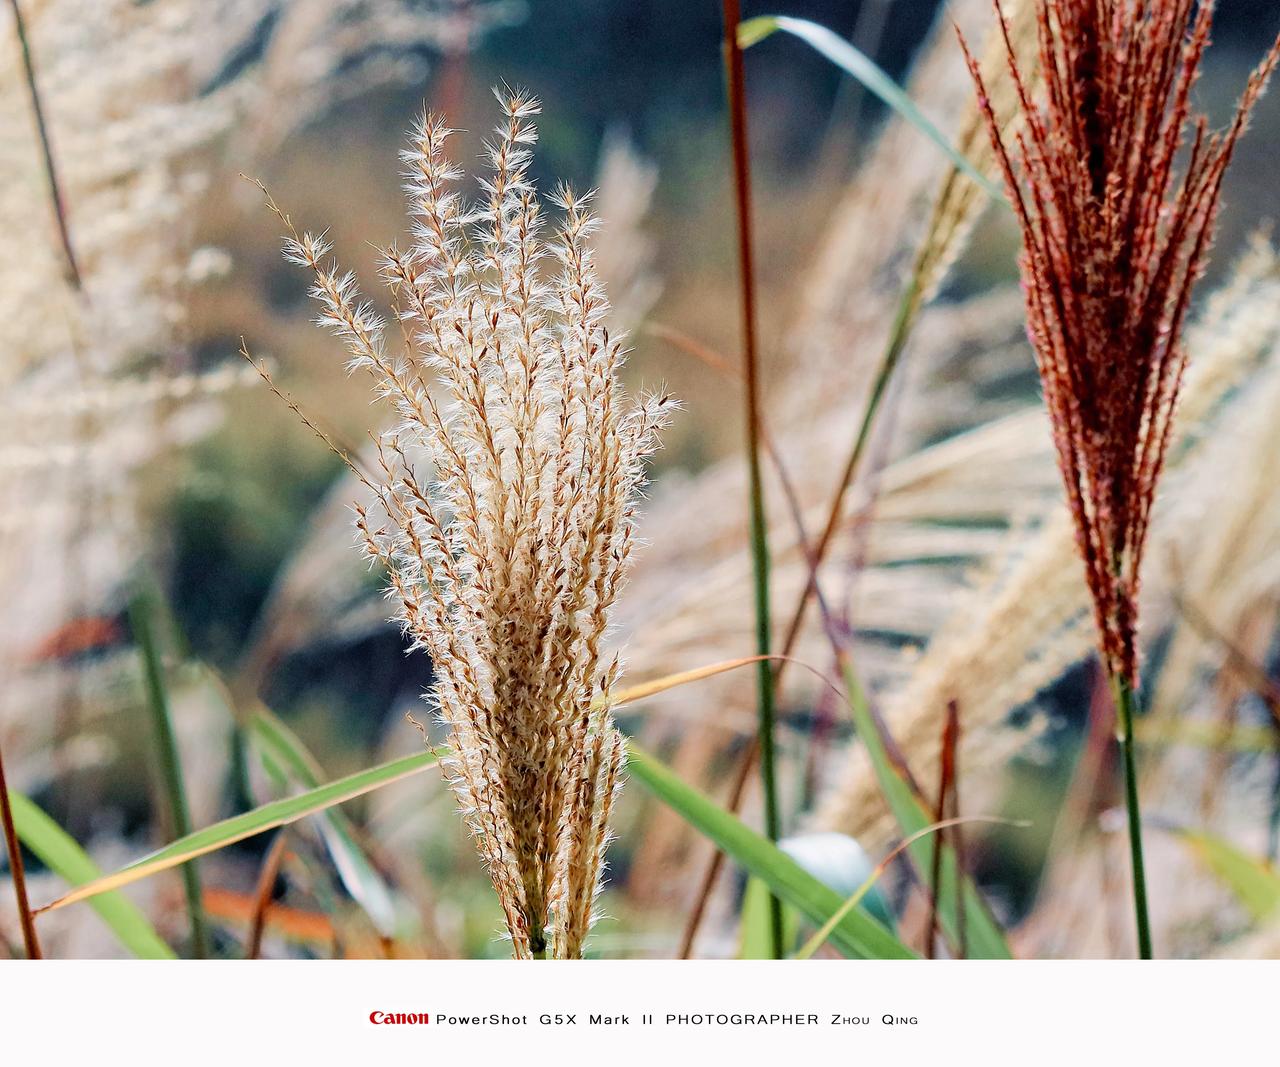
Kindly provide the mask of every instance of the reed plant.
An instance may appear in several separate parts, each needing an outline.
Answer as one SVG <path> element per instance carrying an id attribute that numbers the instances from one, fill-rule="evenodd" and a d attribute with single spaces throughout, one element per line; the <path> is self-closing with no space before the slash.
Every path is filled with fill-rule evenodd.
<path id="1" fill-rule="evenodd" d="M 1044 83 L 1043 100 L 1036 102 L 998 2 L 996 6 L 1025 127 L 1010 137 L 992 107 L 981 67 L 964 49 L 1024 240 L 1021 266 L 1028 323 L 1071 515 L 1092 601 L 1103 663 L 1113 689 L 1124 768 L 1139 954 L 1152 956 L 1133 731 L 1139 683 L 1138 596 L 1143 553 L 1187 360 L 1181 337 L 1195 282 L 1202 275 L 1213 238 L 1224 176 L 1249 116 L 1280 56 L 1280 41 L 1250 78 L 1226 130 L 1211 133 L 1206 117 L 1192 115 L 1191 95 L 1210 36 L 1214 5 L 1178 0 L 1038 0 L 1039 73 Z"/>
<path id="2" fill-rule="evenodd" d="M 516 958 L 581 957 L 601 879 L 611 811 L 626 753 L 609 711 L 621 661 L 605 649 L 611 614 L 635 545 L 635 509 L 647 459 L 675 404 L 666 393 L 630 398 L 618 379 L 626 353 L 624 337 L 608 327 L 609 302 L 595 272 L 589 199 L 561 185 L 551 199 L 562 215 L 551 237 L 529 170 L 539 102 L 522 92 L 499 91 L 503 119 L 485 148 L 489 166 L 477 203 L 467 204 L 455 186 L 462 173 L 449 157 L 450 129 L 434 114 L 421 119 L 403 156 L 412 224 L 408 247 L 385 250 L 383 268 L 394 308 L 395 331 L 359 296 L 353 275 L 338 272 L 323 236 L 296 233 L 287 217 L 286 258 L 314 272 L 312 293 L 323 309 L 319 321 L 345 342 L 353 369 L 367 369 L 393 424 L 376 438 L 376 472 L 363 478 L 374 499 L 356 506 L 356 521 L 367 557 L 386 568 L 399 619 L 414 646 L 430 653 L 435 680 L 430 699 L 450 738 L 442 765 L 496 889 Z"/>

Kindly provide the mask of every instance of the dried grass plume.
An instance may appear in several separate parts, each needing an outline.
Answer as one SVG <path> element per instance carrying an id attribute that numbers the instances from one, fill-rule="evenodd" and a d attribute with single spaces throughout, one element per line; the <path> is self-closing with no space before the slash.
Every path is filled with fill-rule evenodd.
<path id="1" fill-rule="evenodd" d="M 364 477 L 377 503 L 355 508 L 365 552 L 387 568 L 400 619 L 415 645 L 430 653 L 436 679 L 432 700 L 450 734 L 446 773 L 500 897 L 516 957 L 580 957 L 600 882 L 610 811 L 624 760 L 624 741 L 611 722 L 610 695 L 621 668 L 602 648 L 632 551 L 636 498 L 644 480 L 644 466 L 675 403 L 666 394 L 630 399 L 618 381 L 625 341 L 605 324 L 609 303 L 596 275 L 587 200 L 560 186 L 552 200 L 562 216 L 551 238 L 528 170 L 539 104 L 521 92 L 499 92 L 504 118 L 485 150 L 490 169 L 477 204 L 467 205 L 454 186 L 461 173 L 445 151 L 451 131 L 433 114 L 419 122 L 404 158 L 412 225 L 408 248 L 385 251 L 384 275 L 393 295 L 395 328 L 359 297 L 353 275 L 338 272 L 323 237 L 290 231 L 285 256 L 314 272 L 322 323 L 345 341 L 353 368 L 367 369 L 396 423 L 378 439 L 376 473 Z"/>
<path id="2" fill-rule="evenodd" d="M 1035 102 L 1012 45 L 1006 50 L 1026 124 L 1011 138 L 991 108 L 981 68 L 966 51 L 1024 241 L 1022 268 L 1030 339 L 1036 351 L 1043 390 L 1109 674 L 1137 686 L 1137 603 L 1140 568 L 1158 481 L 1163 466 L 1187 358 L 1180 339 L 1194 284 L 1202 273 L 1212 241 L 1222 185 L 1233 150 L 1280 54 L 1280 41 L 1250 78 L 1229 126 L 1210 133 L 1206 117 L 1193 115 L 1190 98 L 1209 39 L 1214 5 L 1194 0 L 1038 0 L 1040 73 L 1044 83 L 1043 102 Z M 1010 26 L 1000 14 L 1007 42 Z"/>

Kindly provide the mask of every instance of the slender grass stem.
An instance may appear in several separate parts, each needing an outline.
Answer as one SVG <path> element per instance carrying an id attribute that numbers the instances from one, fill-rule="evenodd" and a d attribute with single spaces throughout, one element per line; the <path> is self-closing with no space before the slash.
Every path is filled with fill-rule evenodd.
<path id="1" fill-rule="evenodd" d="M 959 167 L 952 167 L 943 182 L 928 230 L 916 253 L 911 275 L 899 296 L 888 338 L 877 367 L 863 415 L 828 509 L 828 515 L 818 542 L 812 547 L 810 575 L 792 616 L 782 643 L 782 656 L 790 656 L 799 637 L 810 602 L 816 590 L 816 573 L 831 544 L 843 513 L 846 497 L 862 464 L 864 455 L 890 383 L 925 302 L 927 277 L 937 251 L 943 207 L 948 201 L 956 183 L 965 179 Z M 682 937 L 680 958 L 689 958 L 712 890 L 723 866 L 723 854 L 717 849 L 709 861 Z M 738 813 L 759 749 L 757 737 L 743 754 L 727 803 L 731 813 Z M 785 659 L 771 672 L 773 689 L 771 699 L 775 700 L 786 665 Z"/>
<path id="2" fill-rule="evenodd" d="M 816 575 L 838 528 L 846 496 L 861 465 L 870 436 L 889 384 L 910 336 L 922 304 L 921 273 L 932 234 L 921 247 L 912 276 L 901 293 L 889 337 L 877 368 L 871 391 L 850 452 L 830 504 L 821 536 L 815 545 L 806 550 L 811 572 L 794 611 L 782 643 L 782 656 L 790 656 L 799 637 L 809 605 L 817 590 Z M 708 862 L 681 941 L 680 958 L 689 958 L 712 890 L 723 867 L 723 854 L 717 849 Z M 760 747 L 758 736 L 744 752 L 726 803 L 730 813 L 738 813 Z M 788 660 L 783 660 L 770 672 L 772 679 L 771 699 L 775 700 Z"/>
<path id="3" fill-rule="evenodd" d="M 246 959 L 257 959 L 260 955 L 267 915 L 286 850 L 288 830 L 285 826 L 277 834 L 262 863 L 255 893 L 255 901 L 245 955 Z"/>
<path id="4" fill-rule="evenodd" d="M 1132 880 L 1139 955 L 1142 959 L 1153 959 L 1150 925 L 1148 912 L 1145 867 L 1144 863 L 1135 748 L 1134 723 L 1137 707 L 1137 699 L 1131 683 L 1123 677 L 1113 676 L 1111 681 L 1117 712 L 1117 738 L 1121 748 L 1125 779 L 1125 790 L 1129 839 L 1132 865 Z"/>
<path id="5" fill-rule="evenodd" d="M 129 614 L 135 640 L 141 653 L 148 707 L 156 740 L 163 793 L 172 830 L 176 837 L 185 837 L 193 831 L 159 649 L 152 626 L 153 600 L 146 591 L 138 591 L 130 601 Z M 191 927 L 192 953 L 197 958 L 207 958 L 210 952 L 197 864 L 190 860 L 181 867 Z"/>
<path id="6" fill-rule="evenodd" d="M 41 149 L 45 173 L 58 234 L 65 260 L 67 280 L 76 291 L 83 291 L 82 278 L 70 233 L 65 204 L 37 82 L 25 21 L 18 0 L 9 0 L 13 12 L 23 65 L 24 75 L 29 94 L 33 116 Z"/>
<path id="7" fill-rule="evenodd" d="M 859 470 L 887 389 L 915 322 L 920 305 L 920 279 L 917 273 L 911 279 L 901 295 L 887 345 L 878 366 L 864 413 L 829 507 L 826 522 L 813 551 L 816 563 L 821 563 L 840 524 L 846 497 Z M 809 605 L 816 589 L 817 567 L 810 568 L 808 581 L 791 619 L 785 644 L 790 647 L 798 637 Z"/>
<path id="8" fill-rule="evenodd" d="M 15 822 L 12 811 L 4 770 L 3 757 L 0 753 L 0 820 L 3 824 L 3 829 L 26 955 L 30 959 L 42 959 L 42 953 L 26 889 L 25 874 Z"/>
<path id="9" fill-rule="evenodd" d="M 751 209 L 751 193 L 744 69 L 741 50 L 736 36 L 741 14 L 738 0 L 722 0 L 724 58 L 731 139 L 741 288 L 741 304 L 746 394 L 746 441 L 749 475 L 750 541 L 752 551 L 757 654 L 768 657 L 771 648 L 769 585 L 769 549 L 760 457 L 761 416 Z M 780 837 L 780 819 L 776 783 L 774 680 L 769 661 L 761 659 L 757 671 L 758 709 L 758 734 L 766 836 L 773 842 Z M 783 956 L 783 930 L 781 902 L 771 893 L 769 903 L 771 952 L 775 959 Z"/>

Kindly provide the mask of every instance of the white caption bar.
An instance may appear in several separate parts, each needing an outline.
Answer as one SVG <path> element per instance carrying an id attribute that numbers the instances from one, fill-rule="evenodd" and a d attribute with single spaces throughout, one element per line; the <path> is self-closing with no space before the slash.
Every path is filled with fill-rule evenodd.
<path id="1" fill-rule="evenodd" d="M 796 1064 L 796 1056 L 835 1054 L 841 1063 L 873 1062 L 860 1057 L 892 1056 L 899 1063 L 949 1062 L 959 1051 L 983 1064 L 1114 1063 L 1132 1052 L 1152 1063 L 1222 1062 L 1272 1046 L 1276 963 L 1128 962 L 903 963 L 811 961 L 803 963 L 617 961 L 568 964 L 481 962 L 13 962 L 0 963 L 0 993 L 6 1049 L 29 1054 L 17 1063 L 121 1053 L 143 1063 L 225 1064 L 354 1062 L 421 1063 L 470 1055 L 479 1063 L 512 1060 L 521 1064 L 626 1063 L 671 1056 L 660 1067 L 713 1062 L 729 1053 L 739 1062 Z"/>

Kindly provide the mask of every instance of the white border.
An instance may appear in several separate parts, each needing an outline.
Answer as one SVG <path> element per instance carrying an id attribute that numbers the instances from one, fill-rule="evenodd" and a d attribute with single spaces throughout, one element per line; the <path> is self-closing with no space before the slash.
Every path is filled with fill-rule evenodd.
<path id="1" fill-rule="evenodd" d="M 0 962 L 0 1015 L 5 1051 L 23 1054 L 15 1063 L 70 1063 L 73 1057 L 161 1064 L 420 1064 L 440 1061 L 537 1065 L 653 1063 L 654 1055 L 667 1057 L 660 1067 L 724 1062 L 802 1067 L 820 1063 L 1109 1065 L 1135 1055 L 1134 1063 L 1200 1064 L 1274 1049 L 1276 966 L 1268 962 L 717 962 L 614 961 L 569 963 L 471 961 L 45 962 Z M 373 1024 L 372 1012 L 429 1014 L 426 1025 Z M 449 1023 L 441 1016 L 485 1016 L 493 1014 L 528 1018 L 526 1023 Z M 591 1024 L 593 1014 L 628 1016 L 628 1023 Z M 540 1015 L 576 1015 L 575 1022 L 541 1023 Z M 834 1025 L 832 1015 L 852 1016 L 869 1022 Z M 762 1023 L 737 1016 L 783 1016 Z M 885 1024 L 884 1015 L 917 1021 Z M 704 1017 L 668 1022 L 667 1015 Z"/>

